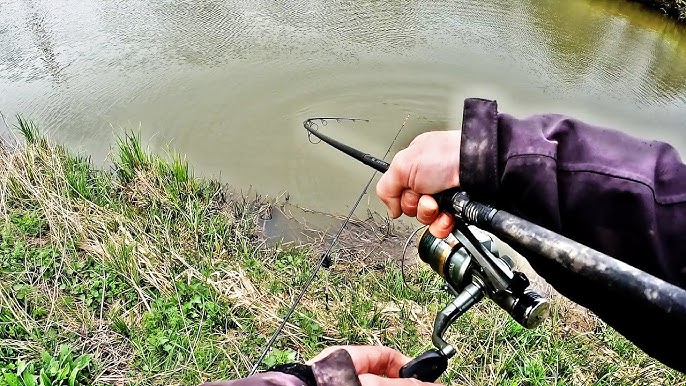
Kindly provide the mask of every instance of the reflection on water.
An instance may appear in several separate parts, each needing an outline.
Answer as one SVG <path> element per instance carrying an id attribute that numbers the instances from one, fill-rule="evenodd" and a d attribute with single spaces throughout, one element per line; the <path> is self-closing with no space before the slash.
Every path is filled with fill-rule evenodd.
<path id="1" fill-rule="evenodd" d="M 321 210 L 344 213 L 371 172 L 327 147 L 309 145 L 301 121 L 312 116 L 351 116 L 372 119 L 368 125 L 326 127 L 339 138 L 375 154 L 382 154 L 407 114 L 412 115 L 393 152 L 403 148 L 418 132 L 459 126 L 462 98 L 477 96 L 497 99 L 503 111 L 517 115 L 545 112 L 568 113 L 599 124 L 620 128 L 637 136 L 668 141 L 686 153 L 686 136 L 682 135 L 686 97 L 686 49 L 683 29 L 670 21 L 627 2 L 604 0 L 460 0 L 452 2 L 405 0 L 391 2 L 323 0 L 304 3 L 290 0 L 156 1 L 0 0 L 0 110 L 8 116 L 19 111 L 30 115 L 57 138 L 94 155 L 95 162 L 105 162 L 114 134 L 125 128 L 139 129 L 157 151 L 169 144 L 185 154 L 201 173 L 216 175 L 240 188 L 254 187 L 263 194 L 276 195 L 287 190 L 293 202 Z M 380 209 L 378 202 L 370 197 L 369 206 Z"/>
<path id="2" fill-rule="evenodd" d="M 600 93 L 634 98 L 636 104 L 667 104 L 677 101 L 683 102 L 686 85 L 686 46 L 680 44 L 683 39 L 683 29 L 674 21 L 659 17 L 642 9 L 639 5 L 608 0 L 595 0 L 587 3 L 573 2 L 543 2 L 528 0 L 538 5 L 525 8 L 530 11 L 537 36 L 531 40 L 545 44 L 547 54 L 564 81 L 575 87 L 600 84 Z M 554 13 L 560 13 L 564 17 L 550 18 Z M 596 10 L 602 10 L 618 17 L 608 17 L 608 13 Z"/>
<path id="3" fill-rule="evenodd" d="M 52 78 L 55 82 L 60 83 L 64 80 L 61 74 L 62 68 L 57 59 L 57 56 L 55 52 L 51 34 L 46 24 L 44 14 L 46 13 L 43 9 L 38 9 L 33 0 L 25 0 L 27 15 L 27 25 L 35 43 L 36 48 L 41 52 L 41 59 L 45 65 L 45 70 Z"/>

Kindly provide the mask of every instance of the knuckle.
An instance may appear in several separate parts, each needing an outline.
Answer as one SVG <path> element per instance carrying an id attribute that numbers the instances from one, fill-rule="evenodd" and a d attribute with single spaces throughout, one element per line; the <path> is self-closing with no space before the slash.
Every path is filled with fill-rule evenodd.
<path id="1" fill-rule="evenodd" d="M 417 206 L 418 202 L 418 198 L 416 194 L 412 190 L 408 189 L 405 189 L 402 194 L 401 198 L 403 203 L 405 203 L 412 206 Z"/>
<path id="2" fill-rule="evenodd" d="M 399 151 L 393 158 L 391 165 L 391 167 L 396 166 L 396 169 L 401 169 L 407 165 L 409 160 L 407 148 L 403 150 Z"/>
<path id="3" fill-rule="evenodd" d="M 410 146 L 419 144 L 424 141 L 428 137 L 430 133 L 422 133 L 418 135 L 411 141 Z"/>
<path id="4" fill-rule="evenodd" d="M 409 386 L 409 385 L 416 386 L 421 386 L 425 385 L 425 383 L 417 379 L 413 378 L 406 378 L 408 383 L 406 384 Z"/>

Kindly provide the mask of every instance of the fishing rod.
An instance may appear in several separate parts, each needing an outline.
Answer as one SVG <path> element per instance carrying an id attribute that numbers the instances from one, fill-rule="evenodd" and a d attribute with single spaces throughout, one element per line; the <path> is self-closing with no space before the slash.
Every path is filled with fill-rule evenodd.
<path id="1" fill-rule="evenodd" d="M 528 280 L 524 274 L 514 271 L 509 257 L 500 254 L 490 235 L 495 236 L 526 258 L 535 269 L 540 268 L 557 278 L 556 289 L 564 295 L 581 288 L 585 298 L 578 303 L 589 308 L 610 325 L 631 319 L 636 323 L 622 323 L 622 327 L 616 330 L 622 334 L 634 336 L 634 343 L 648 353 L 669 366 L 681 371 L 686 371 L 686 356 L 681 353 L 686 342 L 686 291 L 663 280 L 603 253 L 505 211 L 471 199 L 467 193 L 458 189 L 451 189 L 434 195 L 441 210 L 454 216 L 457 224 L 451 235 L 444 239 L 437 239 L 425 231 L 420 237 L 418 248 L 420 258 L 445 279 L 449 289 L 457 298 L 436 315 L 432 339 L 435 348 L 417 357 L 401 369 L 400 376 L 416 378 L 425 381 L 434 381 L 446 370 L 448 359 L 457 351 L 442 338 L 448 326 L 484 297 L 489 297 L 524 327 L 534 328 L 548 316 L 548 302 L 529 287 Z M 322 118 L 314 118 L 304 121 L 305 130 L 311 135 L 381 173 L 386 172 L 390 165 L 383 160 L 338 141 L 320 132 L 314 121 Z"/>
<path id="2" fill-rule="evenodd" d="M 321 255 L 320 260 L 311 273 L 308 279 L 295 299 L 291 306 L 267 344 L 262 351 L 259 357 L 255 362 L 249 374 L 251 376 L 255 373 L 271 348 L 307 291 L 309 287 L 314 281 L 320 269 L 328 263 L 330 265 L 331 258 L 330 254 L 355 211 L 364 196 L 367 192 L 378 171 L 374 171 L 360 193 L 348 214 L 329 245 L 325 253 Z M 388 156 L 395 142 L 405 126 L 410 116 L 408 114 L 396 134 L 388 148 L 384 157 Z M 325 122 L 329 120 L 356 122 L 359 121 L 369 122 L 369 120 L 352 118 L 313 118 Z M 347 147 L 349 151 L 354 151 L 354 149 Z M 383 163 L 383 160 L 377 160 L 378 162 Z M 316 127 L 316 123 L 311 125 Z"/>

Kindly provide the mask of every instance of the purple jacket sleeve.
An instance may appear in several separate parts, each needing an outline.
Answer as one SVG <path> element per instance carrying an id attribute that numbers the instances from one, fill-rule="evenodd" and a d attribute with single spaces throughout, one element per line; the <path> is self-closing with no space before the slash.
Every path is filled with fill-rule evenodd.
<path id="1" fill-rule="evenodd" d="M 498 113 L 496 101 L 469 99 L 465 101 L 460 162 L 460 180 L 462 188 L 474 198 L 489 203 L 609 255 L 681 287 L 686 289 L 686 167 L 673 147 L 665 143 L 641 140 L 617 131 L 588 124 L 566 116 L 557 114 L 537 115 L 522 119 Z M 671 354 L 660 353 L 660 342 L 648 342 L 641 334 L 641 329 L 660 326 L 632 326 L 631 318 L 616 315 L 621 306 L 631 310 L 631 304 L 620 299 L 603 299 L 597 288 L 592 291 L 579 283 L 570 273 L 552 270 L 543 263 L 532 263 L 534 269 L 571 300 L 589 308 L 648 352 L 662 358 Z"/>
<path id="2" fill-rule="evenodd" d="M 475 198 L 494 203 L 502 208 L 623 261 L 681 287 L 686 287 L 686 168 L 673 148 L 665 143 L 641 140 L 616 131 L 591 125 L 562 115 L 539 115 L 520 120 L 497 112 L 496 102 L 469 98 L 465 104 L 463 126 L 460 180 L 463 188 Z"/>
<path id="3" fill-rule="evenodd" d="M 335 351 L 326 357 L 308 366 L 294 363 L 278 366 L 267 372 L 259 373 L 249 377 L 235 380 L 206 383 L 200 386 L 361 386 L 354 364 L 348 351 L 342 349 Z"/>

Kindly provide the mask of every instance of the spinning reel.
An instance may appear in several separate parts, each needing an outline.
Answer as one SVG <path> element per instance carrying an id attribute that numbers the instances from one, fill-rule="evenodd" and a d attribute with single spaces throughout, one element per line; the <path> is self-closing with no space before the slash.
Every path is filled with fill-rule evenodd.
<path id="1" fill-rule="evenodd" d="M 455 299 L 436 315 L 433 328 L 432 341 L 435 348 L 424 353 L 411 361 L 401 369 L 400 376 L 406 378 L 412 377 L 424 381 L 434 381 L 447 369 L 448 359 L 455 355 L 456 349 L 444 339 L 444 335 L 450 325 L 470 308 L 485 297 L 492 299 L 523 327 L 530 328 L 538 327 L 547 317 L 549 312 L 549 302 L 529 287 L 529 281 L 523 273 L 513 270 L 512 260 L 506 255 L 500 254 L 492 237 L 479 229 L 459 223 L 453 232 L 446 239 L 438 239 L 425 229 L 419 237 L 418 246 L 419 257 L 444 279 L 450 292 L 455 295 Z"/>

